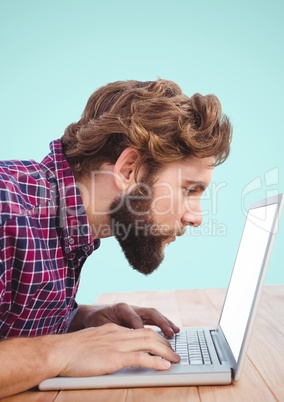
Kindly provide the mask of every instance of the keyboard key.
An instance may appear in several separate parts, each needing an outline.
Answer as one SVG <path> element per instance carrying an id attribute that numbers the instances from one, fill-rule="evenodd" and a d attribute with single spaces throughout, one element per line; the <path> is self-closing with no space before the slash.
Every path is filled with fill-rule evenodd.
<path id="1" fill-rule="evenodd" d="M 192 365 L 202 365 L 203 363 L 202 359 L 190 359 L 190 360 L 189 364 Z"/>
<path id="2" fill-rule="evenodd" d="M 174 336 L 173 338 L 169 339 L 170 344 L 174 351 L 180 355 L 180 364 L 187 364 L 196 365 L 205 364 L 207 365 L 212 364 L 206 342 L 205 336 L 203 330 L 184 330 Z"/>

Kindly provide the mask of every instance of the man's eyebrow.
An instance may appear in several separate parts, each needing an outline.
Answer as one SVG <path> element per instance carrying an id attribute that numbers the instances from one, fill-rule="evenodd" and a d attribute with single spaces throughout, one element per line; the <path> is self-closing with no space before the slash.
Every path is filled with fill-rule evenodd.
<path id="1" fill-rule="evenodd" d="M 198 187 L 201 191 L 205 191 L 207 187 L 207 186 L 204 182 L 200 181 L 196 181 L 188 179 L 185 179 L 185 183 L 190 186 L 193 186 Z"/>

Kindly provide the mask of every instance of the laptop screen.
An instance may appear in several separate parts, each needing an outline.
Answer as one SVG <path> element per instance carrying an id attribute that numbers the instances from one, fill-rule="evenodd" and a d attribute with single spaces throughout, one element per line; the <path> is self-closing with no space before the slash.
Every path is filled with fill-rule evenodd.
<path id="1" fill-rule="evenodd" d="M 262 270 L 263 264 L 267 250 L 267 246 L 271 237 L 271 232 L 275 231 L 274 225 L 276 212 L 279 207 L 278 203 L 251 209 L 248 213 L 234 268 L 219 324 L 220 325 L 236 361 L 238 360 L 243 340 L 258 284 L 260 271 Z"/>

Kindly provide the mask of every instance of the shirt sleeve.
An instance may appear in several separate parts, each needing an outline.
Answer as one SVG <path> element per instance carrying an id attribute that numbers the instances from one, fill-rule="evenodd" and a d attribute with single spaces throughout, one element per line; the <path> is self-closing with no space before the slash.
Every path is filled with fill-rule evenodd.
<path id="1" fill-rule="evenodd" d="M 36 219 L 29 215 L 17 217 L 0 226 L 0 257 L 2 253 L 0 264 L 0 337 L 25 336 L 34 336 L 52 333 L 63 333 L 67 331 L 68 327 L 76 312 L 75 298 L 76 278 L 74 269 L 68 266 L 68 262 L 64 257 L 56 259 L 56 255 L 52 255 L 52 243 L 45 241 L 43 227 L 39 227 Z M 54 249 L 57 254 L 62 251 L 59 247 Z"/>
<path id="2" fill-rule="evenodd" d="M 1 255 L 1 249 L 0 251 L 0 310 L 1 312 L 2 301 L 4 293 L 5 286 L 4 285 L 5 282 L 4 277 L 4 267 Z"/>

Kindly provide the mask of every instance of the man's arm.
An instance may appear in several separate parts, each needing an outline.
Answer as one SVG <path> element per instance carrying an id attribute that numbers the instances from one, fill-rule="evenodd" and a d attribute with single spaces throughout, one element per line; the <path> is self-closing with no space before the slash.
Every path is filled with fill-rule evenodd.
<path id="1" fill-rule="evenodd" d="M 0 378 L 0 398 L 21 392 L 37 385 L 45 379 L 56 376 L 87 376 L 107 374 L 129 366 L 138 366 L 162 370 L 170 368 L 170 362 L 179 362 L 179 357 L 172 350 L 168 341 L 149 328 L 134 330 L 121 327 L 115 324 L 107 324 L 96 328 L 90 328 L 76 332 L 60 335 L 48 335 L 31 338 L 16 338 L 0 341 L 0 359 L 1 363 Z"/>
<path id="2" fill-rule="evenodd" d="M 54 356 L 56 352 L 56 339 L 51 335 L 32 338 L 16 338 L 0 341 L 0 359 L 1 363 L 0 376 L 0 399 L 6 396 L 14 394 L 28 389 L 35 386 L 45 379 L 51 376 L 57 375 L 60 370 L 59 365 Z"/>

